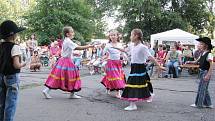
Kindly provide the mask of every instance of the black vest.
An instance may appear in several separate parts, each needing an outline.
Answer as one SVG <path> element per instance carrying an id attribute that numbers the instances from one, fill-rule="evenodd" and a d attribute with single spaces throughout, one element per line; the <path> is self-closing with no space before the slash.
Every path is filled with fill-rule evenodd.
<path id="1" fill-rule="evenodd" d="M 199 68 L 202 70 L 209 70 L 210 66 L 210 64 L 207 60 L 207 59 L 209 52 L 206 52 L 203 56 L 202 54 L 199 60 Z"/>
<path id="2" fill-rule="evenodd" d="M 17 73 L 21 72 L 20 71 L 20 69 L 15 69 L 13 65 L 13 59 L 11 55 L 11 51 L 13 47 L 15 44 L 16 43 L 8 42 L 2 42 L 0 45 L 0 73 L 5 75 L 9 75 Z"/>

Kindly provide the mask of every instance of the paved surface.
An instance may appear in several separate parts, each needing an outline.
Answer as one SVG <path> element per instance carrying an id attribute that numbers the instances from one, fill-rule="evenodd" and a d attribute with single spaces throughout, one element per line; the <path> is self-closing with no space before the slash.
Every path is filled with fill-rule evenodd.
<path id="1" fill-rule="evenodd" d="M 138 110 L 129 112 L 122 109 L 127 106 L 128 102 L 117 99 L 112 96 L 106 95 L 104 87 L 100 84 L 100 80 L 103 76 L 97 75 L 90 76 L 86 69 L 81 70 L 82 89 L 78 94 L 82 96 L 82 99 L 68 99 L 69 94 L 58 90 L 58 91 L 52 90 L 51 94 L 53 98 L 48 100 L 44 98 L 41 92 L 44 87 L 43 84 L 48 75 L 49 69 L 45 68 L 40 72 L 29 72 L 29 70 L 24 70 L 21 74 L 21 86 L 20 97 L 18 105 L 16 114 L 15 121 L 215 121 L 215 109 L 199 109 L 188 106 L 193 103 L 195 99 L 197 87 L 198 86 L 196 82 L 198 76 L 192 76 L 184 74 L 178 79 L 151 79 L 155 90 L 155 97 L 152 103 L 141 102 L 137 103 L 138 105 Z M 210 84 L 210 95 L 211 95 L 213 104 L 215 104 L 215 72 Z M 128 73 L 128 69 L 126 69 L 126 73 Z"/>

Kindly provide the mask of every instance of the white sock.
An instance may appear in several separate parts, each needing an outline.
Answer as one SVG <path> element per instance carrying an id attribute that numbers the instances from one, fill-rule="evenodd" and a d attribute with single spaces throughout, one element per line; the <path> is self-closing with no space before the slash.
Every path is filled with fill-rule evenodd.
<path id="1" fill-rule="evenodd" d="M 133 107 L 137 106 L 136 105 L 136 103 L 134 102 L 130 102 L 130 106 Z"/>
<path id="2" fill-rule="evenodd" d="M 121 95 L 121 91 L 119 91 L 121 90 L 117 91 L 117 95 Z"/>
<path id="3" fill-rule="evenodd" d="M 49 93 L 50 89 L 47 87 L 42 91 Z"/>

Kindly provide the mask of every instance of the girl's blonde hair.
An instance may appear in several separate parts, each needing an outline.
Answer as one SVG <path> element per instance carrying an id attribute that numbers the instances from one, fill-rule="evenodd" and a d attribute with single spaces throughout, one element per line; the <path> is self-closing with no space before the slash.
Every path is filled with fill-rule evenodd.
<path id="1" fill-rule="evenodd" d="M 116 33 L 118 38 L 117 41 L 118 42 L 120 42 L 119 34 L 120 35 L 118 31 L 113 29 L 114 30 L 110 30 L 109 33 L 108 37 L 109 39 L 109 44 L 111 42 L 110 35 L 110 33 Z"/>
<path id="2" fill-rule="evenodd" d="M 143 34 L 141 29 L 133 29 L 132 32 L 133 33 L 138 36 L 138 38 L 143 44 Z"/>
<path id="3" fill-rule="evenodd" d="M 71 26 L 65 26 L 63 29 L 63 30 L 64 37 L 68 37 L 67 36 L 66 34 L 74 30 L 73 29 Z"/>

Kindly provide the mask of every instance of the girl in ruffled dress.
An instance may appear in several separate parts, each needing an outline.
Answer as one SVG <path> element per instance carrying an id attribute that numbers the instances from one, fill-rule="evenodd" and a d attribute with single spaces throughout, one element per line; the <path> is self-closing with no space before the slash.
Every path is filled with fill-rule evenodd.
<path id="1" fill-rule="evenodd" d="M 74 50 L 83 50 L 85 49 L 94 47 L 93 45 L 79 46 L 72 41 L 72 40 L 74 37 L 74 31 L 72 27 L 68 26 L 67 26 L 63 28 L 63 31 L 65 38 L 64 38 L 62 50 L 61 57 L 54 66 L 47 79 L 45 84 L 46 88 L 43 91 L 44 96 L 48 99 L 53 98 L 49 95 L 49 91 L 52 89 L 59 89 L 68 92 L 70 92 L 70 98 L 71 98 L 77 99 L 82 98 L 74 93 L 77 92 L 81 90 L 81 81 L 78 67 L 73 63 L 72 58 L 71 59 Z"/>

